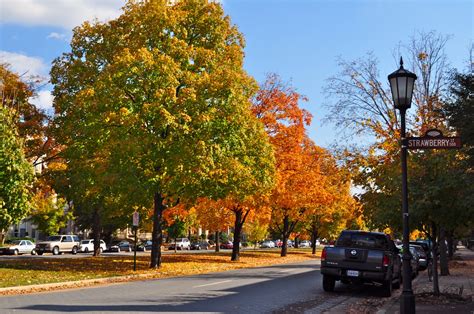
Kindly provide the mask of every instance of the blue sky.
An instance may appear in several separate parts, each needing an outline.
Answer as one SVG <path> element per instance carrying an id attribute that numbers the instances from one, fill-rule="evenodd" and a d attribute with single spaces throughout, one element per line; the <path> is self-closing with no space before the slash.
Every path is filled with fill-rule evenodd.
<path id="1" fill-rule="evenodd" d="M 433 31 L 452 36 L 445 49 L 451 66 L 464 70 L 467 64 L 469 48 L 472 44 L 474 7 L 471 0 L 421 1 L 386 1 L 366 0 L 354 1 L 284 0 L 223 0 L 224 9 L 246 38 L 246 70 L 260 82 L 264 80 L 266 73 L 275 72 L 309 98 L 309 102 L 301 104 L 315 116 L 308 133 L 317 144 L 327 147 L 335 142 L 337 131 L 330 125 L 321 126 L 321 119 L 327 114 L 322 105 L 327 102 L 322 92 L 326 79 L 339 71 L 335 63 L 338 56 L 348 60 L 357 59 L 371 50 L 380 60 L 380 73 L 382 78 L 397 68 L 397 62 L 393 57 L 392 52 L 399 42 L 406 42 L 417 31 Z M 22 73 L 37 74 L 47 77 L 51 60 L 68 50 L 72 27 L 94 17 L 104 20 L 117 16 L 124 1 L 120 0 L 0 0 L 0 61 L 11 63 L 13 69 Z M 48 90 L 51 86 L 45 86 L 35 102 L 48 110 L 52 100 Z"/>

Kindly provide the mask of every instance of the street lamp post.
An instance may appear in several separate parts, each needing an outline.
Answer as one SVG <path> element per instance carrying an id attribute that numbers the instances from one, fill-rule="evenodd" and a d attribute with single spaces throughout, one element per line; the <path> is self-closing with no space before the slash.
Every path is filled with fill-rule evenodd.
<path id="1" fill-rule="evenodd" d="M 415 298 L 412 290 L 411 273 L 411 266 L 410 262 L 411 258 L 409 250 L 409 224 L 408 201 L 407 176 L 407 152 L 406 129 L 406 112 L 411 106 L 414 82 L 417 78 L 415 74 L 408 71 L 403 68 L 403 61 L 400 57 L 400 68 L 388 76 L 395 108 L 400 110 L 401 126 L 400 134 L 401 136 L 401 159 L 402 181 L 402 201 L 403 223 L 403 289 L 401 297 L 400 312 L 403 314 L 415 313 Z"/>

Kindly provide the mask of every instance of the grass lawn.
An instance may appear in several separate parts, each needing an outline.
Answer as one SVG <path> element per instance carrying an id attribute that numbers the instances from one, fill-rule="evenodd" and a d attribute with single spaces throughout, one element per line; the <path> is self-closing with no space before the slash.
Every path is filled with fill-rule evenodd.
<path id="1" fill-rule="evenodd" d="M 253 267 L 273 265 L 315 259 L 321 255 L 319 249 L 316 256 L 312 255 L 310 249 L 290 249 L 287 257 L 280 257 L 280 251 L 275 250 L 245 251 L 241 253 L 239 262 L 230 262 L 230 252 L 189 254 L 177 253 L 162 255 L 162 268 L 155 270 L 148 269 L 150 260 L 149 256 L 137 256 L 137 271 L 133 272 L 133 255 L 121 257 L 104 255 L 100 257 L 66 258 L 41 258 L 0 260 L 0 288 L 39 284 L 52 283 L 131 275 L 141 275 L 136 279 L 151 278 L 160 278 L 190 275 Z M 119 281 L 133 280 L 133 277 Z"/>

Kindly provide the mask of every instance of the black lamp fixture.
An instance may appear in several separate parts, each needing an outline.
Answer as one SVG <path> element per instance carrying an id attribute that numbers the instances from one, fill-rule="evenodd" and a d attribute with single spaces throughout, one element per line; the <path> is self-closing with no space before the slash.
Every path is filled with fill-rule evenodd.
<path id="1" fill-rule="evenodd" d="M 415 74 L 403 68 L 403 60 L 404 59 L 400 58 L 400 68 L 396 71 L 392 73 L 388 76 L 395 108 L 401 110 L 405 110 L 410 108 L 413 94 L 414 82 L 417 78 Z"/>

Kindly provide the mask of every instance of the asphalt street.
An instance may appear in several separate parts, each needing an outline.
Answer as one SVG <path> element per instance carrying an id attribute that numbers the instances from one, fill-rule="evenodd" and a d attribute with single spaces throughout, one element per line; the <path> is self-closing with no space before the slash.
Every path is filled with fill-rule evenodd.
<path id="1" fill-rule="evenodd" d="M 305 312 L 318 313 L 367 296 L 374 292 L 373 288 L 348 291 L 343 285 L 338 286 L 338 293 L 332 294 L 325 293 L 322 289 L 318 260 L 305 262 L 239 270 L 193 276 L 123 283 L 97 287 L 24 295 L 0 297 L 0 313 L 60 313 L 64 312 L 73 313 L 87 312 L 102 313 L 184 312 L 258 313 L 301 313 Z"/>

